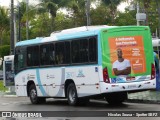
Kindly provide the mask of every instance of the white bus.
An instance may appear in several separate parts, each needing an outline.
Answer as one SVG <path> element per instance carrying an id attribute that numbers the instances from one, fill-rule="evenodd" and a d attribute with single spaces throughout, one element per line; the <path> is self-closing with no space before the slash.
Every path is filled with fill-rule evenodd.
<path id="1" fill-rule="evenodd" d="M 152 43 L 154 51 L 158 54 L 159 54 L 159 59 L 160 57 L 160 39 L 152 39 Z"/>
<path id="2" fill-rule="evenodd" d="M 32 103 L 35 104 L 45 102 L 47 98 L 67 98 L 70 105 L 74 105 L 87 102 L 91 98 L 106 98 L 106 101 L 111 104 L 120 103 L 127 99 L 127 91 L 137 91 L 142 90 L 155 89 L 156 85 L 155 78 L 155 69 L 153 55 L 153 48 L 152 48 L 150 32 L 149 28 L 145 26 L 112 27 L 108 26 L 89 26 L 87 27 L 82 27 L 64 30 L 52 34 L 48 37 L 40 38 L 18 42 L 15 49 L 15 85 L 17 96 L 29 96 Z M 116 66 L 115 64 L 116 58 L 119 62 Z"/>

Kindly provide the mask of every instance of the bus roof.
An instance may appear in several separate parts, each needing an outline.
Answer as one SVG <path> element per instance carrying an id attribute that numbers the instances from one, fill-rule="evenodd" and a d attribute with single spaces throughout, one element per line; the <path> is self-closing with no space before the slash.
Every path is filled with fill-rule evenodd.
<path id="1" fill-rule="evenodd" d="M 51 33 L 51 36 L 60 35 L 68 34 L 80 32 L 92 31 L 97 30 L 104 28 L 110 28 L 114 26 L 101 25 L 99 26 L 88 26 L 78 27 L 69 29 L 61 30 L 63 31 L 58 31 Z"/>
<path id="2" fill-rule="evenodd" d="M 51 33 L 49 37 L 38 37 L 34 39 L 22 41 L 17 43 L 16 42 L 16 46 L 34 45 L 35 44 L 44 43 L 53 41 L 62 40 L 71 39 L 83 37 L 93 36 L 98 34 L 100 30 L 105 28 L 106 29 L 115 28 L 118 26 L 110 26 L 104 25 L 101 25 L 97 26 L 86 26 L 74 28 L 62 30 L 63 31 L 58 31 Z M 123 26 L 124 27 L 138 27 L 136 26 Z M 119 28 L 123 27 L 122 26 L 120 27 Z M 145 26 L 140 26 L 143 27 Z"/>
<path id="3" fill-rule="evenodd" d="M 101 26 L 86 26 L 74 28 L 62 30 L 63 31 L 58 31 L 51 33 L 49 37 L 38 37 L 34 39 L 28 40 L 23 41 L 16 43 L 16 46 L 21 46 L 35 44 L 41 43 L 54 41 L 67 39 L 71 39 L 80 37 L 84 37 L 96 35 L 98 32 L 99 31 L 103 28 L 112 28 L 116 26 L 99 25 Z"/>

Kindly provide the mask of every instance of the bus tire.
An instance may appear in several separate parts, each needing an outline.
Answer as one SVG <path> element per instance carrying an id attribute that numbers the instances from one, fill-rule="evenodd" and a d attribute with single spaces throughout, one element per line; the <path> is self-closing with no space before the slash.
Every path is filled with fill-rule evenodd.
<path id="1" fill-rule="evenodd" d="M 42 97 L 38 97 L 37 95 L 37 91 L 35 86 L 36 85 L 32 84 L 29 89 L 29 95 L 31 103 L 34 104 L 45 103 L 46 102 L 46 98 Z"/>
<path id="2" fill-rule="evenodd" d="M 110 104 L 113 105 L 122 104 L 127 98 L 127 92 L 120 92 L 118 93 L 110 93 L 105 96 L 105 100 Z"/>
<path id="3" fill-rule="evenodd" d="M 71 106 L 77 105 L 78 101 L 77 91 L 74 83 L 70 83 L 67 88 L 67 97 L 69 105 L 73 105 Z"/>

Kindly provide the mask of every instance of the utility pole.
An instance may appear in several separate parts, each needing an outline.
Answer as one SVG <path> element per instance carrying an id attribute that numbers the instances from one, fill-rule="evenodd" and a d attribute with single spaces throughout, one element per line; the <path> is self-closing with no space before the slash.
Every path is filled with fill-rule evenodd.
<path id="1" fill-rule="evenodd" d="M 137 14 L 139 14 L 139 1 L 137 1 Z M 141 25 L 139 24 L 139 20 L 137 20 L 137 26 Z"/>
<path id="2" fill-rule="evenodd" d="M 14 53 L 14 0 L 11 0 L 11 7 L 10 20 L 10 54 L 13 55 Z"/>
<path id="3" fill-rule="evenodd" d="M 86 10 L 87 22 L 87 26 L 91 25 L 90 12 L 90 0 L 87 0 L 86 3 Z"/>
<path id="4" fill-rule="evenodd" d="M 20 13 L 20 4 L 18 0 L 18 41 L 21 41 L 21 21 L 20 16 L 21 18 Z"/>
<path id="5" fill-rule="evenodd" d="M 26 38 L 28 41 L 29 38 L 29 34 L 28 33 L 29 29 L 28 31 L 29 27 L 28 22 L 28 6 L 29 0 L 26 0 L 26 14 L 27 12 L 26 17 Z"/>

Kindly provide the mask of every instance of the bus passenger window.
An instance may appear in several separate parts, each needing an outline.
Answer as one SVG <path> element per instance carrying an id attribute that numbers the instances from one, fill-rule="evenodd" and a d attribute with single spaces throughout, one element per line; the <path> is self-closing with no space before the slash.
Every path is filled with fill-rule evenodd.
<path id="1" fill-rule="evenodd" d="M 81 39 L 80 42 L 79 57 L 79 62 L 82 63 L 88 62 L 88 39 Z"/>
<path id="2" fill-rule="evenodd" d="M 56 43 L 55 46 L 56 50 L 55 48 L 56 52 L 56 57 L 55 55 L 56 59 L 55 57 L 56 63 L 57 64 L 64 64 L 64 42 L 58 42 L 60 43 Z"/>
<path id="3" fill-rule="evenodd" d="M 89 41 L 89 61 L 92 62 L 96 62 L 97 60 L 97 39 L 93 37 L 94 38 L 90 38 Z"/>
<path id="4" fill-rule="evenodd" d="M 54 65 L 55 63 L 55 51 L 54 44 L 51 44 L 50 46 L 49 57 L 50 65 Z"/>
<path id="5" fill-rule="evenodd" d="M 71 50 L 72 59 L 72 63 L 79 63 L 79 40 L 74 40 L 76 41 L 72 41 L 71 44 L 71 48 L 72 52 Z"/>
<path id="6" fill-rule="evenodd" d="M 65 55 L 64 58 L 65 56 L 64 60 L 65 65 L 66 64 L 70 64 L 70 42 L 68 41 L 66 42 L 65 43 Z"/>
<path id="7" fill-rule="evenodd" d="M 40 58 L 41 65 L 49 65 L 50 63 L 49 58 L 50 60 L 49 56 L 50 58 L 49 54 L 50 46 L 49 44 L 45 45 L 41 45 L 40 48 L 40 55 L 41 53 Z"/>
<path id="8" fill-rule="evenodd" d="M 24 49 L 26 48 L 19 48 L 15 50 L 15 72 L 17 72 L 24 68 L 26 64 L 25 63 L 26 59 L 25 61 L 25 54 Z"/>
<path id="9" fill-rule="evenodd" d="M 31 46 L 33 47 L 28 47 L 27 50 L 27 65 L 30 66 L 39 66 L 39 46 Z"/>

